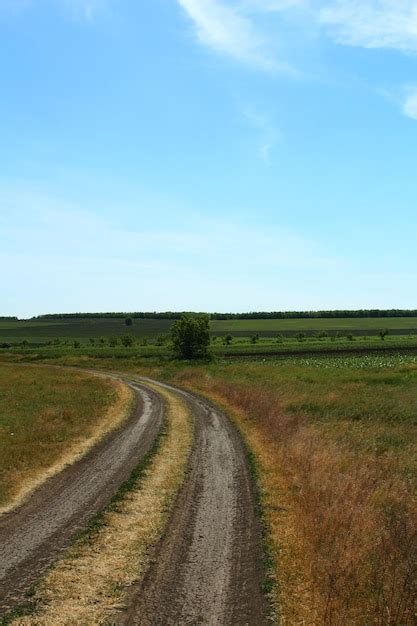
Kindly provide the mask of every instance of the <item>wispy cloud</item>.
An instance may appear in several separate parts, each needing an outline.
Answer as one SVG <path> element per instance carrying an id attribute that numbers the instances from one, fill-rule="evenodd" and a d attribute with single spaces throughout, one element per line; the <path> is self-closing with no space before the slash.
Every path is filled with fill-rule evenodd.
<path id="1" fill-rule="evenodd" d="M 100 13 L 108 7 L 108 0 L 47 0 L 43 3 L 39 0 L 0 0 L 0 14 L 15 14 L 28 9 L 36 9 L 42 4 L 64 10 L 69 15 L 76 20 L 89 22 L 93 22 Z"/>
<path id="2" fill-rule="evenodd" d="M 259 137 L 258 142 L 258 155 L 265 164 L 270 164 L 273 148 L 281 141 L 282 137 L 281 132 L 277 129 L 268 116 L 253 107 L 244 107 L 243 114 L 245 119 L 258 133 Z"/>
<path id="3" fill-rule="evenodd" d="M 388 48 L 406 51 L 417 51 L 417 0 L 339 0 L 331 4 L 327 4 L 320 9 L 318 17 L 320 22 L 328 28 L 328 33 L 339 43 L 347 45 L 369 48 Z"/>
<path id="4" fill-rule="evenodd" d="M 215 52 L 220 53 L 247 64 L 268 71 L 290 71 L 289 65 L 285 63 L 280 63 L 268 49 L 268 42 L 266 37 L 243 12 L 241 7 L 231 4 L 226 5 L 217 0 L 178 0 L 179 4 L 193 21 L 199 42 Z"/>
<path id="5" fill-rule="evenodd" d="M 403 111 L 406 116 L 414 120 L 417 120 L 417 85 L 412 88 L 407 89 L 407 94 L 403 103 Z"/>

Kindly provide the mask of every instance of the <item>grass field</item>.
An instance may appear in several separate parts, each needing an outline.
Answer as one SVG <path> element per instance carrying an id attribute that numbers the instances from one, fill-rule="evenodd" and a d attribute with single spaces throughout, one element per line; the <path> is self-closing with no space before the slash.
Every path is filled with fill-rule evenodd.
<path id="1" fill-rule="evenodd" d="M 99 377 L 68 371 L 62 371 L 46 367 L 25 367 L 2 363 L 0 367 L 0 508 L 6 507 L 12 500 L 35 484 L 39 477 L 63 458 L 69 459 L 74 454 L 83 449 L 83 445 L 103 427 L 110 429 L 111 425 L 107 423 L 110 407 L 118 407 L 119 389 L 112 383 Z"/>
<path id="2" fill-rule="evenodd" d="M 0 320 L 0 342 L 20 343 L 25 340 L 31 343 L 43 343 L 57 340 L 80 341 L 97 340 L 101 338 L 120 337 L 128 333 L 138 339 L 147 339 L 154 340 L 158 337 L 169 333 L 172 321 L 166 319 L 144 320 L 134 320 L 131 327 L 126 327 L 124 319 L 94 318 L 92 319 L 62 319 L 10 321 Z M 393 335 L 405 335 L 417 333 L 417 318 L 352 318 L 348 319 L 290 319 L 268 320 L 212 320 L 211 325 L 211 332 L 215 335 L 231 334 L 237 336 L 248 336 L 258 333 L 262 336 L 274 337 L 279 333 L 293 335 L 299 332 L 312 333 L 323 331 L 331 333 L 362 335 L 372 335 L 387 327 Z"/>

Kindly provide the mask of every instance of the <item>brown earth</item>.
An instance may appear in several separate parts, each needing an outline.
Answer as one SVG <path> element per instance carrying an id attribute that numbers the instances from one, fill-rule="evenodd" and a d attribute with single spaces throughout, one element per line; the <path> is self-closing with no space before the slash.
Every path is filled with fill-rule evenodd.
<path id="1" fill-rule="evenodd" d="M 114 620 L 119 624 L 163 625 L 173 624 L 227 624 L 240 625 L 247 624 L 260 626 L 267 623 L 267 604 L 261 589 L 263 578 L 262 555 L 259 524 L 254 507 L 254 488 L 247 464 L 246 454 L 240 435 L 227 417 L 206 399 L 167 385 L 162 386 L 181 395 L 191 408 L 195 421 L 195 438 L 188 476 L 178 498 L 174 512 L 165 534 L 156 551 L 153 563 L 143 581 L 130 591 L 129 609 Z"/>
<path id="2" fill-rule="evenodd" d="M 136 394 L 135 406 L 130 418 L 117 430 L 111 433 L 78 461 L 47 481 L 21 506 L 0 516 L 0 615 L 7 612 L 25 599 L 25 594 L 39 577 L 68 546 L 76 533 L 85 528 L 91 518 L 106 505 L 122 483 L 128 478 L 139 461 L 150 449 L 163 420 L 163 404 L 159 396 L 150 390 L 145 390 L 133 383 Z"/>

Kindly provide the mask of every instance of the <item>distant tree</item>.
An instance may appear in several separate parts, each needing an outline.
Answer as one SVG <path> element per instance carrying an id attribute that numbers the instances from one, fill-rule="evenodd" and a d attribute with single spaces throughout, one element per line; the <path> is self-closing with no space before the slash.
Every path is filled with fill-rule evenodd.
<path id="1" fill-rule="evenodd" d="M 110 347 L 116 347 L 118 343 L 118 338 L 116 337 L 110 337 L 108 341 Z"/>
<path id="2" fill-rule="evenodd" d="M 210 342 L 209 321 L 209 316 L 205 314 L 198 314 L 186 313 L 181 316 L 181 319 L 174 321 L 171 327 L 171 336 L 174 350 L 177 355 L 182 358 L 191 359 L 199 357 L 203 357 L 207 355 L 208 347 Z"/>
<path id="3" fill-rule="evenodd" d="M 381 340 L 385 340 L 385 338 L 389 333 L 388 329 L 384 329 L 379 332 L 379 337 L 380 335 Z"/>
<path id="4" fill-rule="evenodd" d="M 233 339 L 232 335 L 231 334 L 228 334 L 224 337 L 224 341 L 225 345 L 230 345 L 232 343 Z"/>
<path id="5" fill-rule="evenodd" d="M 28 346 L 28 342 L 25 338 L 22 342 L 22 344 L 20 344 L 24 347 L 27 347 Z"/>
<path id="6" fill-rule="evenodd" d="M 324 339 L 329 337 L 327 336 L 329 336 L 327 331 L 321 331 L 319 333 L 318 331 L 317 337 L 320 339 Z"/>
<path id="7" fill-rule="evenodd" d="M 76 340 L 73 343 L 73 347 L 77 349 L 80 348 L 80 342 Z"/>
<path id="8" fill-rule="evenodd" d="M 297 340 L 301 342 L 305 340 L 306 338 L 306 334 L 303 332 L 299 332 L 296 336 Z"/>
<path id="9" fill-rule="evenodd" d="M 132 335 L 127 334 L 123 336 L 122 335 L 121 341 L 123 346 L 126 347 L 130 347 L 133 345 L 134 341 Z"/>
<path id="10" fill-rule="evenodd" d="M 99 341 L 100 343 L 100 344 L 104 345 L 106 340 L 105 339 L 104 337 L 100 337 Z"/>
<path id="11" fill-rule="evenodd" d="M 276 342 L 278 343 L 282 343 L 283 341 L 283 337 L 281 333 L 277 333 L 276 338 Z"/>
<path id="12" fill-rule="evenodd" d="M 128 326 L 132 326 L 133 324 L 133 319 L 131 317 L 127 317 L 126 319 L 125 317 L 125 325 Z"/>
<path id="13" fill-rule="evenodd" d="M 354 337 L 352 333 L 348 333 L 350 334 L 346 334 L 348 335 L 346 336 L 349 341 L 353 341 L 354 339 Z"/>
<path id="14" fill-rule="evenodd" d="M 95 344 L 95 339 L 90 337 L 89 340 L 90 343 L 93 347 Z"/>
<path id="15" fill-rule="evenodd" d="M 251 336 L 251 343 L 254 344 L 258 343 L 259 339 L 259 334 L 257 333 Z"/>

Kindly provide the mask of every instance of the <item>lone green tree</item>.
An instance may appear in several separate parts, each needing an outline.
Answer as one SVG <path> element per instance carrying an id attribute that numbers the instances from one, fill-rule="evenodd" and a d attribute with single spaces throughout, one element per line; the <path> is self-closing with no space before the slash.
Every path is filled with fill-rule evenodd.
<path id="1" fill-rule="evenodd" d="M 194 314 L 188 313 L 182 315 L 182 317 L 174 322 L 171 327 L 171 337 L 174 350 L 177 356 L 187 359 L 190 359 L 207 356 L 208 346 L 210 342 L 209 321 L 209 316 L 204 314 Z"/>
<path id="2" fill-rule="evenodd" d="M 126 317 L 125 320 L 125 325 L 128 326 L 132 326 L 133 324 L 133 319 L 130 317 Z"/>

